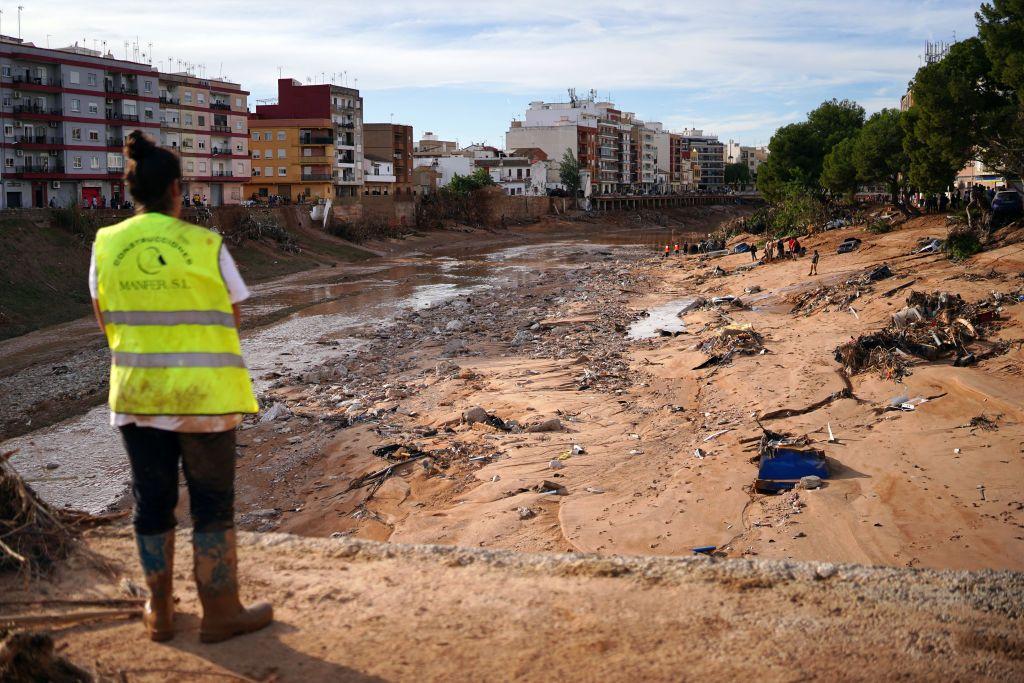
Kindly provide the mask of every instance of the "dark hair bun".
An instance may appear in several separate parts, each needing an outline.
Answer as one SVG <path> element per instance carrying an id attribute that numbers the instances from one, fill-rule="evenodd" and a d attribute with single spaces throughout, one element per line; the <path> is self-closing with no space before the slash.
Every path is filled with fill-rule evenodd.
<path id="1" fill-rule="evenodd" d="M 125 152 L 127 157 L 136 161 L 140 161 L 150 155 L 157 147 L 154 141 L 140 130 L 136 129 L 129 134 L 125 144 Z"/>

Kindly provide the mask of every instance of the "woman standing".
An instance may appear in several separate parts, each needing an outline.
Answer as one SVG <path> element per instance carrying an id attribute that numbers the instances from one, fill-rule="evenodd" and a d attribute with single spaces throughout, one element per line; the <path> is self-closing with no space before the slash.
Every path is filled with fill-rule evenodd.
<path id="1" fill-rule="evenodd" d="M 180 159 L 136 130 L 126 140 L 126 183 L 139 209 L 134 217 L 97 232 L 89 280 L 95 314 L 111 348 L 110 401 L 112 424 L 120 429 L 131 465 L 135 506 L 133 519 L 140 559 L 150 593 L 143 617 L 150 639 L 161 641 L 173 637 L 174 605 L 172 592 L 175 510 L 178 497 L 178 469 L 181 462 L 188 488 L 193 529 L 194 573 L 203 612 L 199 640 L 212 643 L 259 629 L 272 622 L 272 607 L 264 602 L 247 609 L 239 603 L 234 512 L 235 430 L 245 414 L 259 411 L 242 357 L 238 333 L 239 314 L 237 304 L 249 294 L 218 234 L 181 220 Z"/>

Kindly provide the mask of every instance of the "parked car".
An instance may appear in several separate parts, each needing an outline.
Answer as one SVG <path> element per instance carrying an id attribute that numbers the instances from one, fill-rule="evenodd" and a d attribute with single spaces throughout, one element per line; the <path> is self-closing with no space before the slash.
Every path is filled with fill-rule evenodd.
<path id="1" fill-rule="evenodd" d="M 737 254 L 750 252 L 751 248 L 749 244 L 745 242 L 743 242 L 734 246 L 731 253 Z"/>
<path id="2" fill-rule="evenodd" d="M 1014 190 L 1007 190 L 997 192 L 991 203 L 992 212 L 994 216 L 1013 217 L 1021 214 L 1024 210 L 1024 202 L 1020 193 Z"/>
<path id="3" fill-rule="evenodd" d="M 861 244 L 861 239 L 854 237 L 849 237 L 842 242 L 838 248 L 837 253 L 842 254 L 849 253 L 859 248 Z"/>

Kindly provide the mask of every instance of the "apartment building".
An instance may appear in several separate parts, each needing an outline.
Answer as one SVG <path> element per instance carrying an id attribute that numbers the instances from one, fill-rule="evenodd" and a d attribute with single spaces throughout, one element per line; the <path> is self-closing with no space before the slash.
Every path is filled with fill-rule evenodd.
<path id="1" fill-rule="evenodd" d="M 664 180 L 657 188 L 658 193 L 669 194 L 681 194 L 694 191 L 697 187 L 700 175 L 700 167 L 696 150 L 691 150 L 680 134 L 664 130 L 660 130 L 654 134 L 657 153 L 657 171 Z"/>
<path id="2" fill-rule="evenodd" d="M 474 163 L 475 167 L 485 169 L 497 185 L 508 195 L 542 195 L 546 193 L 547 175 L 546 156 L 542 151 L 540 155 L 526 156 L 518 156 L 519 152 L 514 152 L 512 156 L 502 156 L 495 158 L 476 159 Z"/>
<path id="3" fill-rule="evenodd" d="M 399 195 L 411 195 L 413 190 L 412 172 L 413 168 L 413 126 L 387 123 L 363 123 L 364 156 L 372 155 L 381 158 L 388 159 L 392 162 L 395 179 L 393 193 Z"/>
<path id="4" fill-rule="evenodd" d="M 459 149 L 456 141 L 450 141 L 440 140 L 435 133 L 429 131 L 424 133 L 423 137 L 417 142 L 414 148 L 414 154 L 421 154 L 431 156 L 446 156 L 454 154 Z"/>
<path id="5" fill-rule="evenodd" d="M 161 110 L 160 131 L 162 145 L 178 150 L 182 163 L 182 193 L 190 201 L 197 198 L 205 205 L 217 206 L 238 203 L 245 198 L 243 189 L 251 174 L 248 140 L 248 93 L 237 84 L 221 79 L 203 79 L 188 73 L 161 73 L 159 77 Z"/>
<path id="6" fill-rule="evenodd" d="M 364 177 L 363 196 L 395 196 L 399 193 L 398 178 L 393 159 L 365 152 L 363 159 Z M 411 183 L 408 187 L 411 196 Z M 411 180 L 411 170 L 409 176 Z"/>
<path id="7" fill-rule="evenodd" d="M 589 196 L 591 189 L 598 194 L 642 193 L 655 192 L 659 174 L 657 135 L 661 129 L 660 124 L 643 122 L 632 113 L 617 109 L 612 102 L 597 101 L 593 93 L 587 98 L 578 98 L 572 95 L 569 102 L 531 102 L 523 120 L 512 121 L 506 135 L 506 148 L 537 147 L 544 150 L 551 160 L 560 160 L 567 148 L 573 150 L 588 181 L 583 193 Z"/>
<path id="8" fill-rule="evenodd" d="M 105 205 L 125 200 L 123 141 L 129 132 L 138 128 L 158 138 L 161 112 L 158 96 L 158 72 L 149 65 L 117 59 L 110 54 L 75 46 L 56 49 L 42 48 L 16 38 L 0 35 L 0 123 L 4 132 L 0 141 L 0 208 L 84 205 Z"/>
<path id="9" fill-rule="evenodd" d="M 252 172 L 245 189 L 247 198 L 281 197 L 291 201 L 331 200 L 335 195 L 335 128 L 330 118 L 268 118 L 252 115 L 249 122 L 250 132 L 249 142 Z"/>
<path id="10" fill-rule="evenodd" d="M 363 101 L 358 90 L 329 84 L 304 85 L 295 79 L 283 78 L 278 81 L 277 104 L 257 105 L 249 118 L 252 146 L 261 143 L 261 157 L 267 149 L 274 149 L 274 164 L 267 164 L 264 156 L 259 162 L 253 157 L 253 167 L 262 166 L 261 175 L 254 175 L 247 191 L 258 194 L 265 191 L 287 197 L 297 197 L 299 193 L 294 184 L 307 180 L 323 184 L 319 177 L 329 174 L 332 195 L 337 198 L 356 197 L 361 193 L 364 181 Z M 279 147 L 267 147 L 264 135 L 272 131 L 275 143 L 282 133 L 281 143 L 295 139 L 298 147 L 293 151 L 286 145 Z M 268 168 L 275 170 L 274 183 L 270 183 L 265 173 Z M 310 190 L 312 196 L 323 190 L 322 184 L 318 191 Z M 269 192 L 270 184 L 277 188 L 277 192 Z M 254 133 L 261 132 L 261 140 L 257 141 Z M 293 165 L 289 154 L 297 154 Z"/>
<path id="11" fill-rule="evenodd" d="M 679 134 L 687 149 L 695 151 L 700 169 L 700 177 L 697 183 L 698 190 L 717 191 L 724 185 L 724 170 L 725 164 L 724 145 L 716 136 L 697 129 L 685 129 Z"/>
<path id="12" fill-rule="evenodd" d="M 420 168 L 429 168 L 433 173 L 423 177 L 432 177 L 437 187 L 442 187 L 448 184 L 456 174 L 463 176 L 470 175 L 474 171 L 472 158 L 460 155 L 446 155 L 428 156 L 417 152 L 414 158 L 414 176 Z M 422 186 L 423 182 L 416 185 Z"/>
<path id="13" fill-rule="evenodd" d="M 741 163 L 748 167 L 752 179 L 756 177 L 758 167 L 767 156 L 767 152 L 766 148 L 762 148 L 742 145 L 730 139 L 723 147 L 723 157 L 726 164 Z"/>

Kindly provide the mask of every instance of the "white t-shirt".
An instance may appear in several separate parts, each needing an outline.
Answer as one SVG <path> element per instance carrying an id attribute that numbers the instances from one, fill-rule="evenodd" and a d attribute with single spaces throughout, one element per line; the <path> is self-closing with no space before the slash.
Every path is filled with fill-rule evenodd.
<path id="1" fill-rule="evenodd" d="M 111 412 L 111 425 L 117 427 L 133 424 L 143 427 L 149 427 L 177 432 L 200 433 L 219 432 L 234 429 L 242 420 L 242 414 L 205 416 L 201 415 L 172 416 L 168 415 L 136 415 Z M 219 253 L 219 268 L 226 285 L 231 303 L 236 304 L 250 298 L 250 293 L 238 270 L 237 266 L 226 247 L 222 244 Z M 98 280 L 94 249 L 90 259 L 89 278 L 89 288 L 93 300 L 98 300 Z"/>

